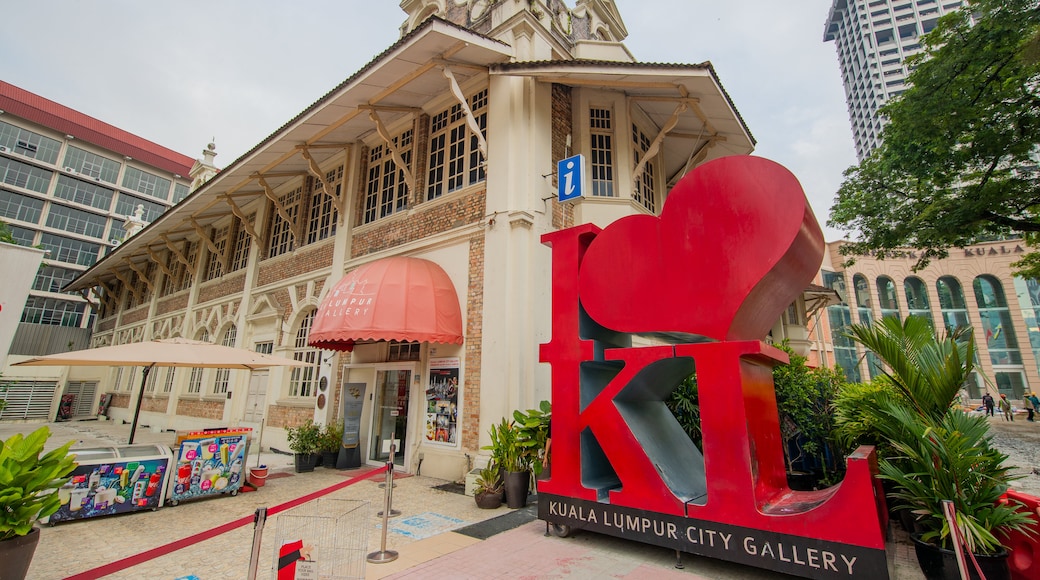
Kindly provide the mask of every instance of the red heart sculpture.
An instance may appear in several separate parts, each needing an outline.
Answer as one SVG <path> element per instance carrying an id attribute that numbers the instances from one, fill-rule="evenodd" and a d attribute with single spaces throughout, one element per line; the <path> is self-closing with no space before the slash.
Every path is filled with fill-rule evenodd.
<path id="1" fill-rule="evenodd" d="M 670 193 L 659 217 L 640 215 L 621 218 L 603 230 L 590 245 L 579 268 L 579 297 L 587 313 L 600 325 L 619 332 L 636 333 L 674 332 L 700 335 L 719 340 L 761 340 L 785 310 L 803 292 L 819 270 L 824 250 L 823 235 L 796 177 L 780 164 L 755 156 L 729 156 L 706 163 L 683 177 Z"/>

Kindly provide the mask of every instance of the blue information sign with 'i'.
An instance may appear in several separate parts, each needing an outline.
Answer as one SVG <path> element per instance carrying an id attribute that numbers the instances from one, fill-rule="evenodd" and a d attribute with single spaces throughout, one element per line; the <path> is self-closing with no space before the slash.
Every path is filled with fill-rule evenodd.
<path id="1" fill-rule="evenodd" d="M 563 159 L 558 162 L 558 200 L 562 202 L 580 198 L 584 196 L 585 159 L 583 155 L 579 154 L 568 158 Z"/>

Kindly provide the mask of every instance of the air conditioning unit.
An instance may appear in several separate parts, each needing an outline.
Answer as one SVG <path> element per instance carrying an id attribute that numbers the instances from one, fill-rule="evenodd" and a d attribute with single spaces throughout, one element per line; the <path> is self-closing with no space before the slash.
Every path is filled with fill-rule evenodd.
<path id="1" fill-rule="evenodd" d="M 7 152 L 10 150 L 5 146 L 0 146 L 0 152 Z"/>
<path id="2" fill-rule="evenodd" d="M 76 169 L 70 166 L 67 166 L 63 169 L 67 172 L 75 174 L 77 173 Z"/>
<path id="3" fill-rule="evenodd" d="M 93 178 L 96 180 L 94 181 L 100 182 L 103 180 L 98 176 L 97 176 Z"/>

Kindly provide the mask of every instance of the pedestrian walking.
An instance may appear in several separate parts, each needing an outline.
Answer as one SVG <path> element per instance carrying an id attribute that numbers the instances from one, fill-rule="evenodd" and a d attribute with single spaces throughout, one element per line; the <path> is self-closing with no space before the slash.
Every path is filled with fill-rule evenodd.
<path id="1" fill-rule="evenodd" d="M 1028 398 L 1028 399 L 1032 406 L 1030 412 L 1031 418 L 1034 412 L 1040 411 L 1040 398 L 1038 398 L 1035 392 L 1030 392 Z"/>
<path id="2" fill-rule="evenodd" d="M 1034 415 L 1035 409 L 1033 403 L 1030 398 L 1031 393 L 1027 393 L 1023 399 L 1023 407 L 1027 413 L 1027 421 L 1032 422 L 1034 421 Z"/>
<path id="3" fill-rule="evenodd" d="M 1011 402 L 1007 398 L 1005 394 L 1001 393 L 998 403 L 999 408 L 1002 413 L 1003 419 L 1009 421 L 1014 421 L 1013 416 Z"/>
<path id="4" fill-rule="evenodd" d="M 985 414 L 988 416 L 994 416 L 995 401 L 991 395 L 987 392 L 982 398 L 982 401 L 985 408 Z"/>

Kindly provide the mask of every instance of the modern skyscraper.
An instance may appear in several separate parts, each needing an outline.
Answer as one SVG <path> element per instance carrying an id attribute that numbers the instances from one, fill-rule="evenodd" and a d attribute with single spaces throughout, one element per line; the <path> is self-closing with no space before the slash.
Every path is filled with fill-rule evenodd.
<path id="1" fill-rule="evenodd" d="M 136 228 L 150 222 L 189 194 L 192 168 L 198 161 L 0 80 L 0 216 L 20 244 L 41 247 L 50 252 L 34 281 L 12 349 L 22 354 L 39 354 L 40 342 L 60 340 L 62 349 L 68 349 L 68 343 L 85 348 L 95 311 L 84 295 L 61 293 L 61 289 L 121 242 L 126 234 L 124 224 L 134 222 L 135 213 L 139 214 Z M 81 329 L 52 337 L 56 327 Z M 49 332 L 32 332 L 32 326 L 44 325 Z"/>
<path id="2" fill-rule="evenodd" d="M 834 0 L 825 23 L 824 42 L 835 41 L 844 86 L 851 125 L 858 158 L 862 161 L 880 142 L 880 133 L 885 121 L 878 116 L 878 109 L 890 99 L 902 93 L 906 88 L 906 78 L 909 72 L 905 64 L 907 58 L 922 51 L 920 37 L 933 29 L 939 17 L 962 7 L 962 1 L 924 0 Z"/>

